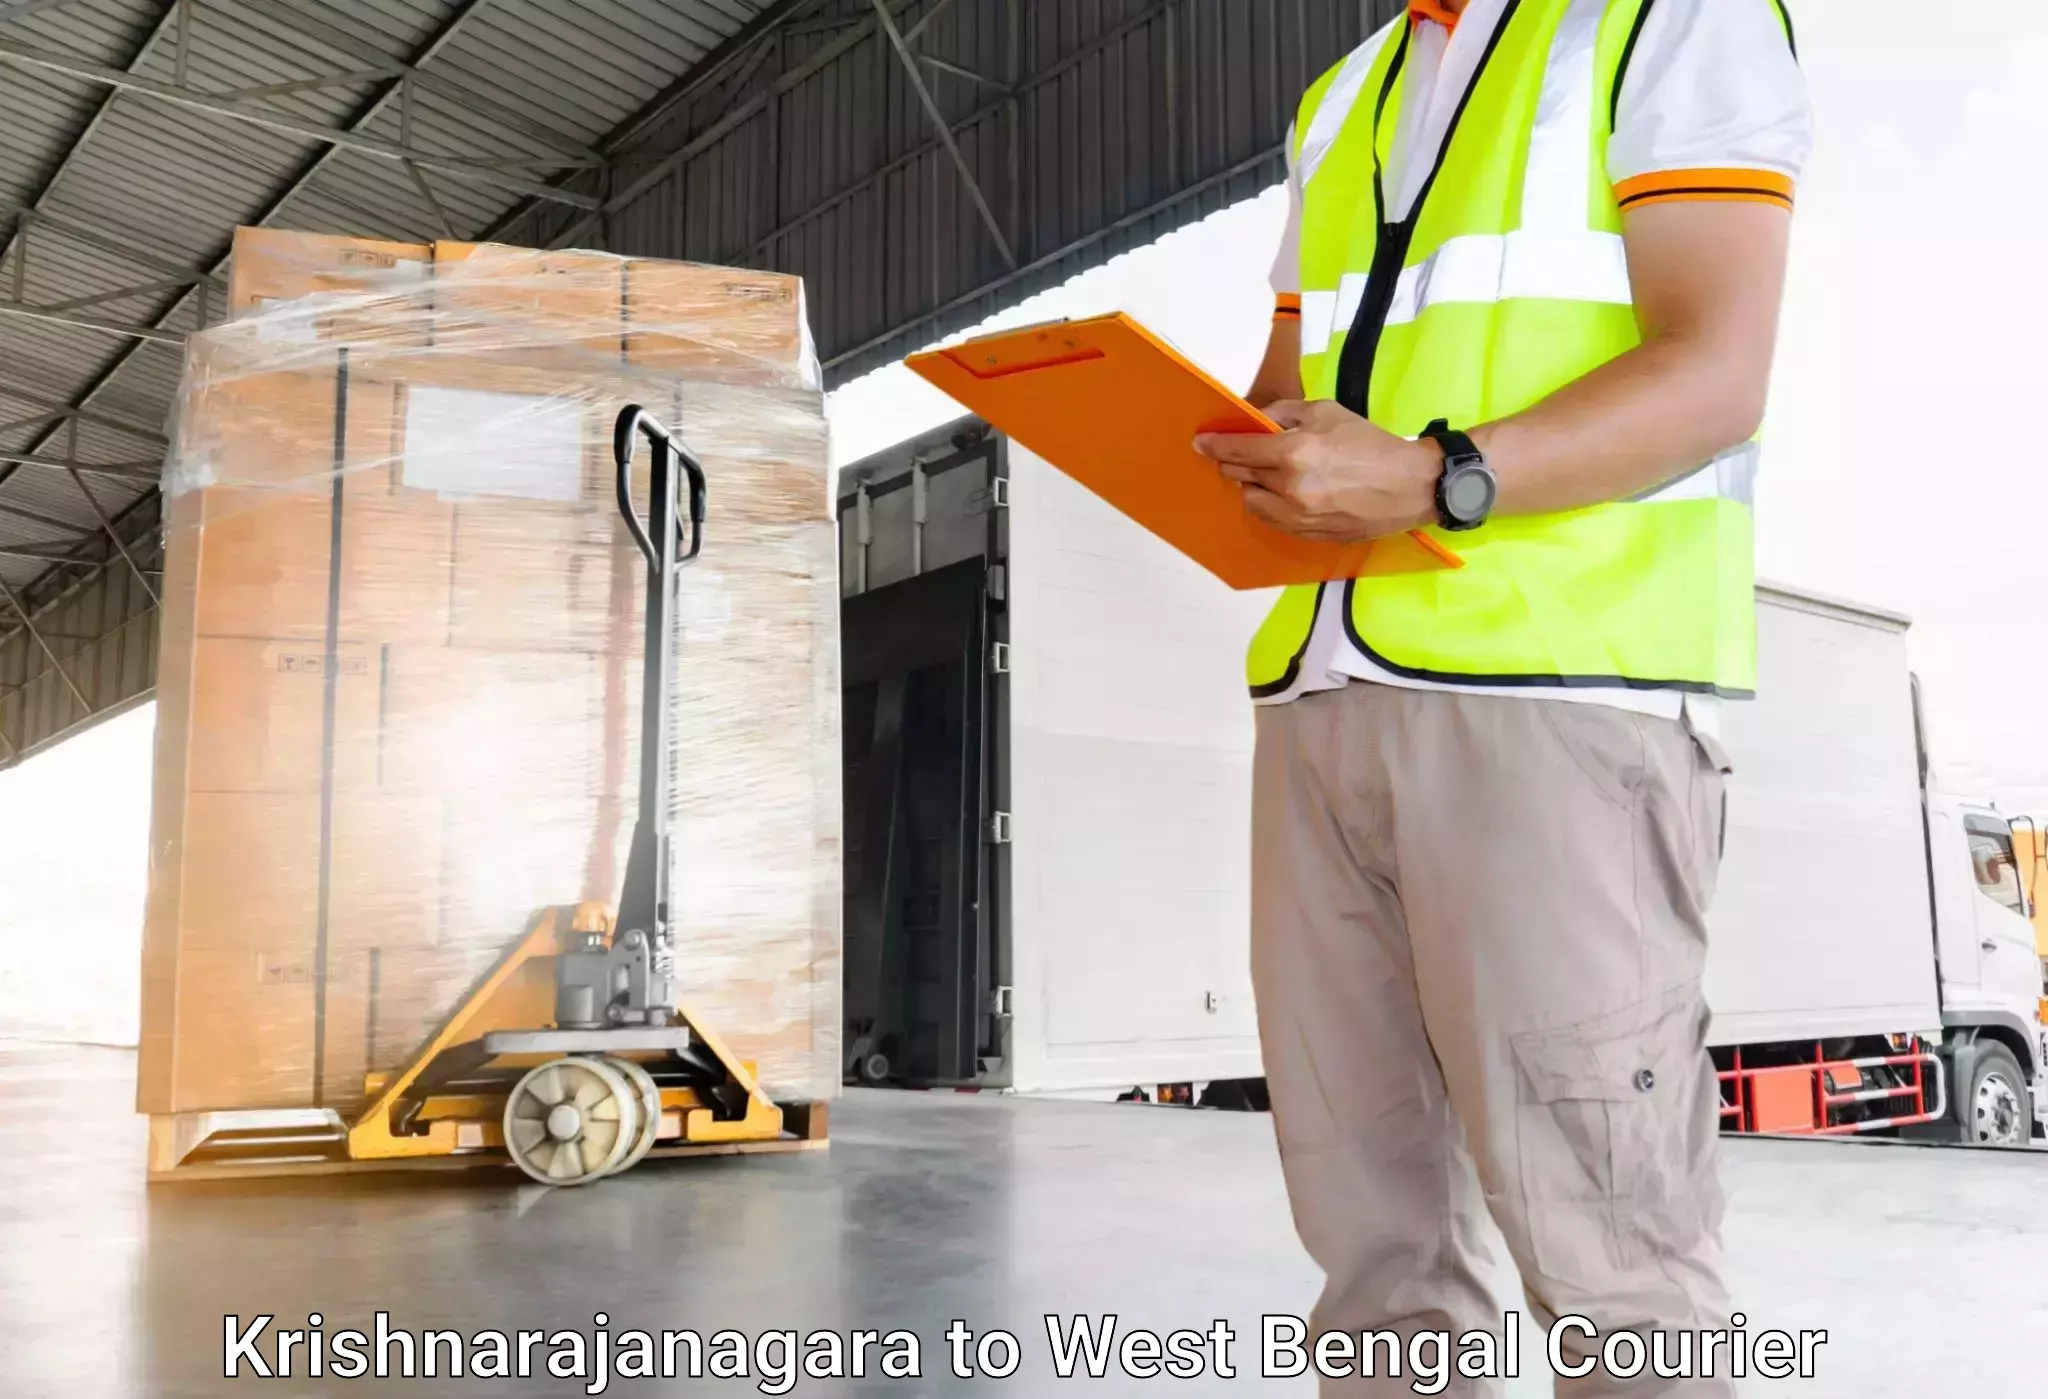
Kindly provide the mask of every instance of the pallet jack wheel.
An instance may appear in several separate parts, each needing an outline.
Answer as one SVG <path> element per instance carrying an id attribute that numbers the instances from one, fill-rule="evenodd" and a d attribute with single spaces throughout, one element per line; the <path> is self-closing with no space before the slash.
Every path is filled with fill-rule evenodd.
<path id="1" fill-rule="evenodd" d="M 619 1167 L 640 1134 L 640 1099 L 635 1087 L 608 1060 L 592 1057 L 567 1057 L 539 1065 L 524 1076 L 507 1096 L 503 1125 L 505 1145 L 514 1162 L 530 1177 L 545 1185 L 573 1186 L 599 1179 Z"/>
<path id="2" fill-rule="evenodd" d="M 661 1123 L 661 1104 L 659 1088 L 646 1068 L 636 1061 L 608 1056 L 604 1062 L 622 1076 L 636 1093 L 639 1129 L 623 1157 L 610 1173 L 623 1174 L 644 1159 L 654 1146 Z"/>

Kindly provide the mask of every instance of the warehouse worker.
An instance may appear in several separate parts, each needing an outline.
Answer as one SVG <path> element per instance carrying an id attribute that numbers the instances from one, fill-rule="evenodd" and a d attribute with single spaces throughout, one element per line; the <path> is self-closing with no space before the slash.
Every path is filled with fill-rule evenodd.
<path id="1" fill-rule="evenodd" d="M 1500 1330 L 1482 1228 L 1488 1212 L 1504 1232 L 1540 1324 L 1574 1314 L 1663 1343 L 1729 1324 L 1718 1249 L 1717 1110 L 1700 981 L 1725 811 L 1715 706 L 1754 688 L 1751 492 L 1797 177 L 1811 132 L 1789 19 L 1776 0 L 1420 0 L 1307 91 L 1290 138 L 1291 217 L 1274 273 L 1280 307 L 1253 394 L 1288 431 L 1200 440 L 1260 518 L 1307 539 L 1359 540 L 1426 526 L 1464 558 L 1464 568 L 1287 590 L 1250 648 L 1250 680 L 1259 708 L 1255 785 L 1253 978 L 1277 1132 L 1298 1231 L 1327 1276 L 1313 1332 Z M 1728 1380 L 1625 1379 L 1602 1368 L 1559 1383 L 1559 1394 L 1730 1395 Z M 1328 1382 L 1326 1394 L 1409 1394 L 1408 1380 Z M 1601 1353 L 1575 1329 L 1563 1333 L 1567 1370 Z M 1458 1379 L 1450 1392 L 1495 1394 L 1490 1382 Z"/>

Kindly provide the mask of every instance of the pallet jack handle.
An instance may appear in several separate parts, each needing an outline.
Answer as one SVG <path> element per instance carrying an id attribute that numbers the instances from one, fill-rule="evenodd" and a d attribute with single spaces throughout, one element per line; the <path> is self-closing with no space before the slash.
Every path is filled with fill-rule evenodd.
<path id="1" fill-rule="evenodd" d="M 659 555 L 652 537 L 661 533 L 658 518 L 650 518 L 649 527 L 643 527 L 632 501 L 631 478 L 636 434 L 645 437 L 653 450 L 653 480 L 666 481 L 668 456 L 681 463 L 689 485 L 688 547 L 675 561 L 685 562 L 695 558 L 701 549 L 707 499 L 706 477 L 702 467 L 691 452 L 637 404 L 623 409 L 615 425 L 616 496 L 620 512 L 650 568 L 665 572 L 665 562 Z M 650 517 L 658 517 L 664 510 L 683 527 L 673 493 L 656 487 L 650 491 Z"/>
<path id="2" fill-rule="evenodd" d="M 673 606 L 678 565 L 696 557 L 702 546 L 707 494 L 706 472 L 692 452 L 639 404 L 622 409 L 615 425 L 616 496 L 621 516 L 647 564 L 638 811 L 619 904 L 617 930 L 630 941 L 643 938 L 653 954 L 651 996 L 665 1002 L 672 962 L 669 899 L 668 773 L 670 701 L 674 666 Z M 643 525 L 633 500 L 633 457 L 640 437 L 650 444 L 648 515 Z M 687 525 L 679 510 L 673 466 L 679 464 L 688 484 Z"/>

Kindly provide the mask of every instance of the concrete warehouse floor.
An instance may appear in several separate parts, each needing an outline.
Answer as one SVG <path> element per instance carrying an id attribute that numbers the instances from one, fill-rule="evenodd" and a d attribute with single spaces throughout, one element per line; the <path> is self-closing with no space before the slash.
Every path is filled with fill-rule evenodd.
<path id="1" fill-rule="evenodd" d="M 293 1326 L 317 1309 L 331 1332 L 387 1308 L 405 1329 L 584 1328 L 603 1310 L 612 1329 L 914 1328 L 922 1336 L 923 1381 L 799 1381 L 797 1394 L 949 1393 L 993 1384 L 950 1380 L 943 1334 L 952 1318 L 1018 1333 L 1024 1367 L 1000 1389 L 1027 1395 L 1063 1392 L 1047 1362 L 1043 1314 L 1117 1312 L 1131 1325 L 1204 1329 L 1221 1316 L 1236 1329 L 1239 1374 L 1256 1374 L 1259 1314 L 1304 1312 L 1317 1282 L 1292 1235 L 1267 1121 L 1260 1116 L 937 1094 L 858 1093 L 837 1107 L 829 1153 L 652 1164 L 594 1188 L 549 1193 L 501 1171 L 430 1178 L 143 1186 L 143 1124 L 131 1114 L 131 1053 L 0 1043 L 0 1393 L 13 1399 L 211 1396 L 243 1387 L 222 1381 L 223 1314 L 275 1313 Z M 2048 1319 L 2048 1153 L 1996 1154 L 1835 1143 L 1729 1142 L 1730 1257 L 1752 1328 L 1828 1328 L 1818 1379 L 1754 1385 L 1747 1393 L 1916 1399 L 1935 1394 L 2037 1395 Z M 578 1394 L 580 1382 L 472 1380 L 254 1382 L 273 1394 Z M 760 1393 L 751 1380 L 676 1385 L 615 1379 L 606 1393 Z M 1098 1393 L 1146 1392 L 1144 1382 L 1124 1378 L 1074 1386 Z M 1239 1379 L 1235 1387 L 1307 1394 L 1306 1383 Z M 1226 1380 L 1169 1383 L 1174 1394 L 1222 1392 Z M 1530 1377 L 1513 1392 L 1540 1395 L 1547 1385 Z"/>

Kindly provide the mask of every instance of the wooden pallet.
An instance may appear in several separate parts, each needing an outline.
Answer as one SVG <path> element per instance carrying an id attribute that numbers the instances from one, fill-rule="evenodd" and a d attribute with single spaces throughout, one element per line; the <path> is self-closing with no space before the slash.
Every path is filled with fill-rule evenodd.
<path id="1" fill-rule="evenodd" d="M 445 1173 L 485 1169 L 518 1169 L 502 1151 L 475 1151 L 446 1156 L 356 1161 L 335 1153 L 339 1148 L 309 1150 L 308 1154 L 187 1159 L 200 1144 L 230 1125 L 227 1119 L 248 1119 L 249 1114 L 193 1113 L 150 1116 L 148 1182 L 157 1183 L 364 1175 L 405 1172 Z M 773 1154 L 823 1150 L 829 1145 L 829 1104 L 817 1102 L 781 1104 L 786 1132 L 778 1139 L 719 1143 L 659 1145 L 649 1152 L 648 1160 L 740 1155 Z"/>

